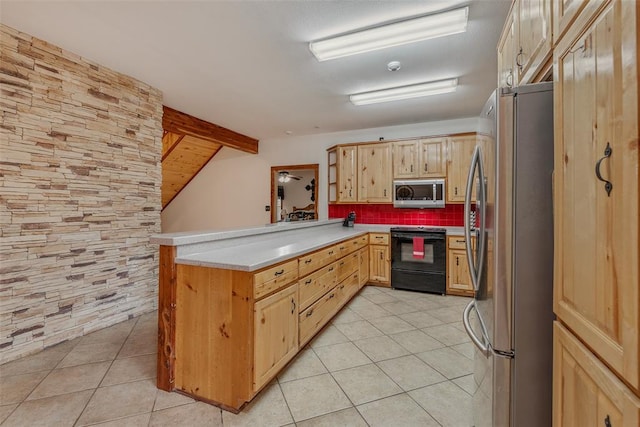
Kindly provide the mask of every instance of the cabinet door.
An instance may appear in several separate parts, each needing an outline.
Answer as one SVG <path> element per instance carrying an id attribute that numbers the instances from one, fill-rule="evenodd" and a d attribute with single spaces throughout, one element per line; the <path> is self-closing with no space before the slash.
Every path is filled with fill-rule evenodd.
<path id="1" fill-rule="evenodd" d="M 392 172 L 391 149 L 390 144 L 386 143 L 380 144 L 362 145 L 358 146 L 358 165 L 359 171 L 358 180 L 359 184 L 358 201 L 365 202 L 392 203 Z"/>
<path id="2" fill-rule="evenodd" d="M 589 20 L 600 8 L 606 5 L 607 1 L 597 0 L 552 0 L 553 8 L 552 14 L 553 16 L 553 45 L 556 45 L 572 25 L 579 14 L 582 19 Z"/>
<path id="3" fill-rule="evenodd" d="M 390 267 L 389 246 L 370 245 L 370 281 L 373 282 L 383 284 L 390 284 Z"/>
<path id="4" fill-rule="evenodd" d="M 419 177 L 445 177 L 446 173 L 446 138 L 431 138 L 420 141 L 419 172 Z"/>
<path id="5" fill-rule="evenodd" d="M 639 165 L 638 120 L 637 24 L 639 19 L 638 2 L 618 0 L 610 3 L 584 32 L 577 29 L 566 34 L 554 51 L 555 87 L 554 93 L 555 131 L 554 206 L 555 242 L 554 311 L 562 321 L 635 389 L 640 391 L 639 352 L 640 319 L 638 308 L 639 294 L 638 211 L 638 169 Z M 613 183 L 608 195 L 604 184 L 595 174 L 598 165 L 603 178 Z M 607 145 L 611 148 L 610 158 L 604 155 Z"/>
<path id="6" fill-rule="evenodd" d="M 518 0 L 516 5 L 518 16 L 518 35 L 519 47 L 516 53 L 516 64 L 518 67 L 518 80 L 519 84 L 532 83 L 541 69 L 549 59 L 551 54 L 551 0 Z"/>
<path id="7" fill-rule="evenodd" d="M 462 250 L 449 250 L 448 254 L 447 285 L 446 294 L 466 296 L 473 296 L 474 292 L 473 286 L 471 282 L 467 259 L 466 252 Z"/>
<path id="8" fill-rule="evenodd" d="M 446 185 L 447 199 L 447 203 L 464 203 L 467 178 L 476 142 L 476 134 L 449 138 L 448 147 L 447 180 Z"/>
<path id="9" fill-rule="evenodd" d="M 516 32 L 514 16 L 514 7 L 513 5 L 506 20 L 505 26 L 498 45 L 498 87 L 513 87 L 518 85 L 517 78 L 515 58 L 516 54 L 515 50 L 515 46 L 517 42 L 516 37 Z"/>
<path id="10" fill-rule="evenodd" d="M 569 331 L 558 322 L 554 322 L 553 425 L 555 427 L 578 427 L 587 426 L 636 427 L 640 425 L 640 400 L 596 357 Z"/>
<path id="11" fill-rule="evenodd" d="M 358 198 L 357 193 L 357 177 L 356 173 L 357 169 L 357 146 L 338 147 L 338 173 L 337 177 L 338 189 L 338 193 L 337 202 L 356 202 Z"/>
<path id="12" fill-rule="evenodd" d="M 369 268 L 369 247 L 361 248 L 359 252 L 360 257 L 359 274 L 359 279 L 360 287 L 364 286 L 369 280 L 370 275 Z"/>
<path id="13" fill-rule="evenodd" d="M 298 287 L 297 283 L 285 289 L 256 303 L 254 307 L 254 390 L 258 390 L 265 384 L 298 352 L 298 312 L 297 308 L 298 292 Z"/>
<path id="14" fill-rule="evenodd" d="M 419 176 L 418 165 L 419 160 L 418 141 L 398 141 L 393 143 L 393 178 L 397 179 L 416 178 Z"/>

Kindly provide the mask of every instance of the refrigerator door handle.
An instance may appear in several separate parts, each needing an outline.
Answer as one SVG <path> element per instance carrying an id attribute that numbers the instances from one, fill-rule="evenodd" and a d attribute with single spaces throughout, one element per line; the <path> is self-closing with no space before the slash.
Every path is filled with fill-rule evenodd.
<path id="1" fill-rule="evenodd" d="M 486 211 L 483 205 L 485 197 L 484 190 L 484 176 L 481 158 L 480 147 L 476 145 L 472 158 L 468 176 L 465 194 L 464 211 L 464 232 L 466 244 L 466 251 L 470 274 L 472 283 L 475 291 L 479 291 L 479 284 L 480 274 L 482 270 L 481 262 L 483 261 L 483 257 L 478 260 L 474 260 L 471 244 L 471 226 L 470 222 L 471 202 L 474 178 L 477 169 L 479 173 L 480 181 L 479 187 L 480 193 L 479 201 L 481 206 L 481 235 L 478 244 L 481 244 L 479 249 L 484 249 L 484 236 L 482 236 L 485 224 L 484 219 Z"/>
<path id="2" fill-rule="evenodd" d="M 469 317 L 472 309 L 475 309 L 475 304 L 476 302 L 474 298 L 465 308 L 463 314 L 463 324 L 466 331 L 472 342 L 485 357 L 488 357 L 491 352 L 491 347 L 487 344 L 485 327 L 480 317 L 479 321 L 482 331 L 482 339 L 478 338 L 473 330 L 471 326 Z"/>

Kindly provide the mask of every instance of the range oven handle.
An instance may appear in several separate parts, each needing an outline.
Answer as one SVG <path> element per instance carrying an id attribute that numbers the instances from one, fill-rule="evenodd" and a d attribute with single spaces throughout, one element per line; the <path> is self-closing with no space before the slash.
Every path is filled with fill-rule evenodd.
<path id="1" fill-rule="evenodd" d="M 421 237 L 427 240 L 445 240 L 445 234 L 431 234 L 433 233 L 426 234 L 422 234 L 395 232 L 391 232 L 391 238 L 409 239 L 413 239 L 415 237 Z"/>

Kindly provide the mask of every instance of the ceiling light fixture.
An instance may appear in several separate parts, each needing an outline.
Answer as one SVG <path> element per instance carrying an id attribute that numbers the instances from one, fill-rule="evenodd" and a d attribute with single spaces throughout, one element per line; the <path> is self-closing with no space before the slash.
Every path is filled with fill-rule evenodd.
<path id="1" fill-rule="evenodd" d="M 468 16 L 468 5 L 467 7 L 398 22 L 323 40 L 311 42 L 308 47 L 319 61 L 323 61 L 395 46 L 458 33 L 466 31 Z"/>
<path id="2" fill-rule="evenodd" d="M 350 95 L 350 101 L 355 105 L 363 105 L 427 96 L 452 92 L 456 91 L 458 80 L 457 78 L 417 84 L 407 86 L 390 88 L 381 90 L 362 93 Z"/>

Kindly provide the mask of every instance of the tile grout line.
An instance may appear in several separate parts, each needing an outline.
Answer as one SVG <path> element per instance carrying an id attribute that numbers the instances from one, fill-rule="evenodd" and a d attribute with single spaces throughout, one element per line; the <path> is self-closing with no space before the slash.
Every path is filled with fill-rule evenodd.
<path id="1" fill-rule="evenodd" d="M 100 387 L 106 376 L 113 365 L 113 363 L 117 358 L 118 355 L 137 324 L 138 324 L 139 320 L 142 316 L 142 314 L 136 318 L 136 321 L 127 335 L 127 336 L 123 341 L 118 351 L 114 357 L 110 362 L 109 366 L 106 370 L 99 383 L 97 387 L 93 389 L 91 395 L 77 417 L 73 425 L 73 426 L 77 426 L 80 419 L 86 410 L 89 404 L 95 395 L 95 394 Z M 123 416 L 118 419 L 124 418 Z M 110 419 L 106 421 L 111 421 Z M 155 398 L 154 403 L 155 405 Z M 157 398 L 157 392 L 156 395 Z"/>

